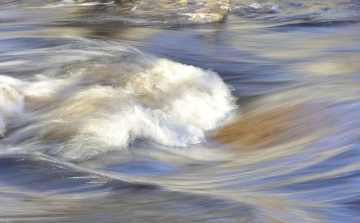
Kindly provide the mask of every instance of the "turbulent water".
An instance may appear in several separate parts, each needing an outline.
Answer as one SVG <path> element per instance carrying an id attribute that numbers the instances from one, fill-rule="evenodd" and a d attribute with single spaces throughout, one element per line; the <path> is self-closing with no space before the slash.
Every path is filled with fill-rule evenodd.
<path id="1" fill-rule="evenodd" d="M 0 222 L 360 222 L 360 25 L 360 1 L 348 0 L 275 0 L 169 1 L 140 1 L 4 0 L 0 5 Z"/>

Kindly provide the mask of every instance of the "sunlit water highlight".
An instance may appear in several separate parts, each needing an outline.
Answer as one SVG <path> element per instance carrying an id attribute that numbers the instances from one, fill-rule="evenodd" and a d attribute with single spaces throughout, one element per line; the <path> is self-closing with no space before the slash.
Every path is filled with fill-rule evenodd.
<path id="1" fill-rule="evenodd" d="M 289 1 L 275 0 L 255 2 L 249 1 L 188 1 L 184 4 L 167 1 L 92 2 L 88 1 L 3 1 L 0 8 L 0 222 L 197 222 L 359 222 L 359 148 L 360 68 L 359 1 Z"/>

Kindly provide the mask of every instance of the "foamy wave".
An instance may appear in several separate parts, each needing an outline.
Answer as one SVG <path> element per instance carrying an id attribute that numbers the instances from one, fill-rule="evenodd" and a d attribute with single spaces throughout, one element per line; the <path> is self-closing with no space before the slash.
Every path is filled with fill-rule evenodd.
<path id="1" fill-rule="evenodd" d="M 24 95 L 21 90 L 21 89 L 24 84 L 25 83 L 21 81 L 7 76 L 0 75 L 0 137 L 4 137 L 4 133 L 6 132 L 6 125 L 9 120 L 14 116 L 21 113 L 23 109 L 24 104 L 23 99 L 24 99 Z"/>
<path id="2" fill-rule="evenodd" d="M 235 106 L 233 97 L 230 90 L 215 72 L 209 71 L 163 59 L 155 58 L 140 54 L 134 57 L 125 58 L 121 63 L 108 65 L 95 64 L 74 68 L 59 78 L 38 77 L 36 81 L 30 82 L 24 88 L 27 113 L 33 112 L 31 123 L 16 131 L 13 135 L 23 135 L 31 138 L 82 143 L 87 139 L 97 141 L 112 147 L 125 148 L 134 140 L 138 138 L 145 138 L 169 146 L 185 146 L 198 143 L 204 139 L 206 131 L 216 128 L 219 124 Z M 22 107 L 23 98 L 16 99 L 16 105 Z M 3 103 L 15 103 L 8 100 Z"/>

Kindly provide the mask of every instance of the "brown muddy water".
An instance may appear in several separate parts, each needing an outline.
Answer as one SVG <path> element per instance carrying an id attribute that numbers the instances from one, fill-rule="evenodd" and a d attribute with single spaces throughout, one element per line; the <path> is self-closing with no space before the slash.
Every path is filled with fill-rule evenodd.
<path id="1" fill-rule="evenodd" d="M 5 0 L 0 3 L 0 222 L 360 222 L 360 30 L 360 1 L 342 0 L 325 0 L 193 1 L 85 1 Z"/>

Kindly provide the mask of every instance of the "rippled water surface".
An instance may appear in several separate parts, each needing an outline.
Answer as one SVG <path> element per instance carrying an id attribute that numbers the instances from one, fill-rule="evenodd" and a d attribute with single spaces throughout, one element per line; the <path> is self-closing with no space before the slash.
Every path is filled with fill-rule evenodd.
<path id="1" fill-rule="evenodd" d="M 0 4 L 0 222 L 360 222 L 360 112 L 360 2 L 352 0 L 311 0 L 305 1 L 263 0 L 256 2 L 247 0 L 197 1 L 139 1 L 4 0 Z"/>

